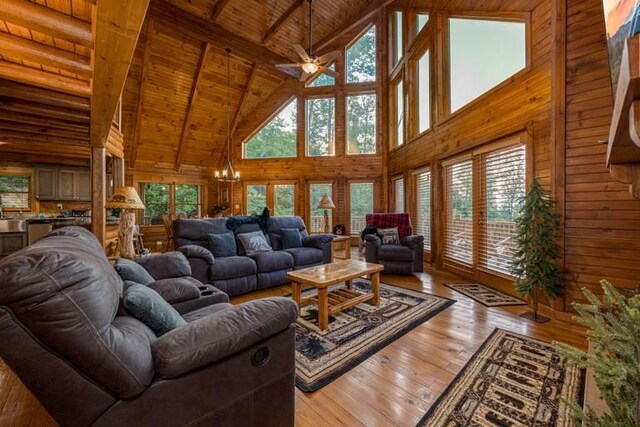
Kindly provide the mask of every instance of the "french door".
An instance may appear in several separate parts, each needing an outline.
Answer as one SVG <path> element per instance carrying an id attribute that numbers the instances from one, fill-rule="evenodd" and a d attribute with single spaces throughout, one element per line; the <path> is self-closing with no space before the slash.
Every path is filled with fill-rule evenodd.
<path id="1" fill-rule="evenodd" d="M 456 158 L 443 162 L 444 214 L 444 242 L 443 259 L 445 264 L 477 276 L 479 272 L 486 272 L 500 276 L 510 276 L 510 264 L 515 252 L 516 218 L 519 213 L 526 190 L 527 164 L 526 146 L 518 139 L 503 142 L 461 157 Z"/>
<path id="2" fill-rule="evenodd" d="M 244 186 L 244 199 L 245 213 L 251 215 L 260 214 L 265 207 L 269 208 L 271 216 L 295 215 L 297 211 L 296 206 L 298 194 L 296 181 L 257 181 L 255 182 L 247 182 Z"/>

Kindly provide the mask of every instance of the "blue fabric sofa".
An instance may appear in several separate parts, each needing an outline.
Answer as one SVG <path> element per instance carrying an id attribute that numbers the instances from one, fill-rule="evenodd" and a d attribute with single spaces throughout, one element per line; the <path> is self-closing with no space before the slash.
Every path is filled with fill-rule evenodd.
<path id="1" fill-rule="evenodd" d="M 248 293 L 258 289 L 263 289 L 281 285 L 287 283 L 286 273 L 290 271 L 331 262 L 331 243 L 333 236 L 329 234 L 309 235 L 302 218 L 298 216 L 280 216 L 268 218 L 268 231 L 264 236 L 274 250 L 249 256 L 243 255 L 241 249 L 235 256 L 221 257 L 214 257 L 209 249 L 209 234 L 229 233 L 233 230 L 227 229 L 227 218 L 196 220 L 177 219 L 173 223 L 176 248 L 186 256 L 191 266 L 193 277 L 204 283 L 208 283 L 231 296 Z M 302 248 L 282 249 L 281 230 L 297 228 L 302 236 Z M 233 231 L 235 235 L 262 230 L 257 222 L 241 225 Z M 238 243 L 238 249 L 242 246 Z"/>

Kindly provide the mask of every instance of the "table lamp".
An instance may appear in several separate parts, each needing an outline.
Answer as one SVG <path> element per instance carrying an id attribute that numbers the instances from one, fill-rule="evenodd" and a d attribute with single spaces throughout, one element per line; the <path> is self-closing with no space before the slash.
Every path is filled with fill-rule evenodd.
<path id="1" fill-rule="evenodd" d="M 324 232 L 328 234 L 330 233 L 330 225 L 329 221 L 328 210 L 336 208 L 331 198 L 328 194 L 324 194 L 317 208 L 320 209 L 324 209 Z"/>
<path id="2" fill-rule="evenodd" d="M 135 215 L 134 210 L 146 209 L 134 187 L 128 187 L 126 186 L 117 188 L 110 199 L 106 204 L 106 208 L 112 209 L 117 208 L 122 210 L 120 218 L 118 233 L 118 242 L 117 249 L 119 257 L 131 259 L 135 257 L 133 238 L 135 223 Z"/>

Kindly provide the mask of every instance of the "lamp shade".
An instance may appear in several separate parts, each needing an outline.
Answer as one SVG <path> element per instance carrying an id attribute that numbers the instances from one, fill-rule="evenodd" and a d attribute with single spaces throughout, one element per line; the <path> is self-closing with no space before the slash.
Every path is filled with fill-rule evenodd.
<path id="1" fill-rule="evenodd" d="M 316 207 L 319 209 L 335 209 L 336 207 L 330 196 L 328 194 L 324 194 L 318 206 Z"/>
<path id="2" fill-rule="evenodd" d="M 106 208 L 113 209 L 113 208 L 130 209 L 145 209 L 145 205 L 143 203 L 134 187 L 128 187 L 126 186 L 117 188 L 110 199 L 106 204 Z"/>

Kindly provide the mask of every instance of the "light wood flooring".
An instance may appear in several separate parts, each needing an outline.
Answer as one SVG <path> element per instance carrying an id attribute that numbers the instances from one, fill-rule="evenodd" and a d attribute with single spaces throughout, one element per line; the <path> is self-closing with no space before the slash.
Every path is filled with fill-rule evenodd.
<path id="1" fill-rule="evenodd" d="M 575 324 L 554 320 L 544 324 L 537 324 L 517 316 L 526 311 L 526 307 L 487 308 L 442 285 L 446 283 L 464 283 L 469 281 L 445 272 L 430 271 L 415 277 L 383 276 L 382 282 L 458 300 L 453 305 L 383 349 L 321 390 L 308 394 L 296 390 L 296 425 L 300 427 L 313 426 L 414 426 L 494 329 L 498 327 L 548 341 L 562 341 L 584 349 L 587 343 L 583 329 Z M 0 362 L 0 426 L 56 426 L 54 422 L 33 396 L 6 366 Z M 289 285 L 234 298 L 234 303 L 270 296 L 290 294 Z"/>

